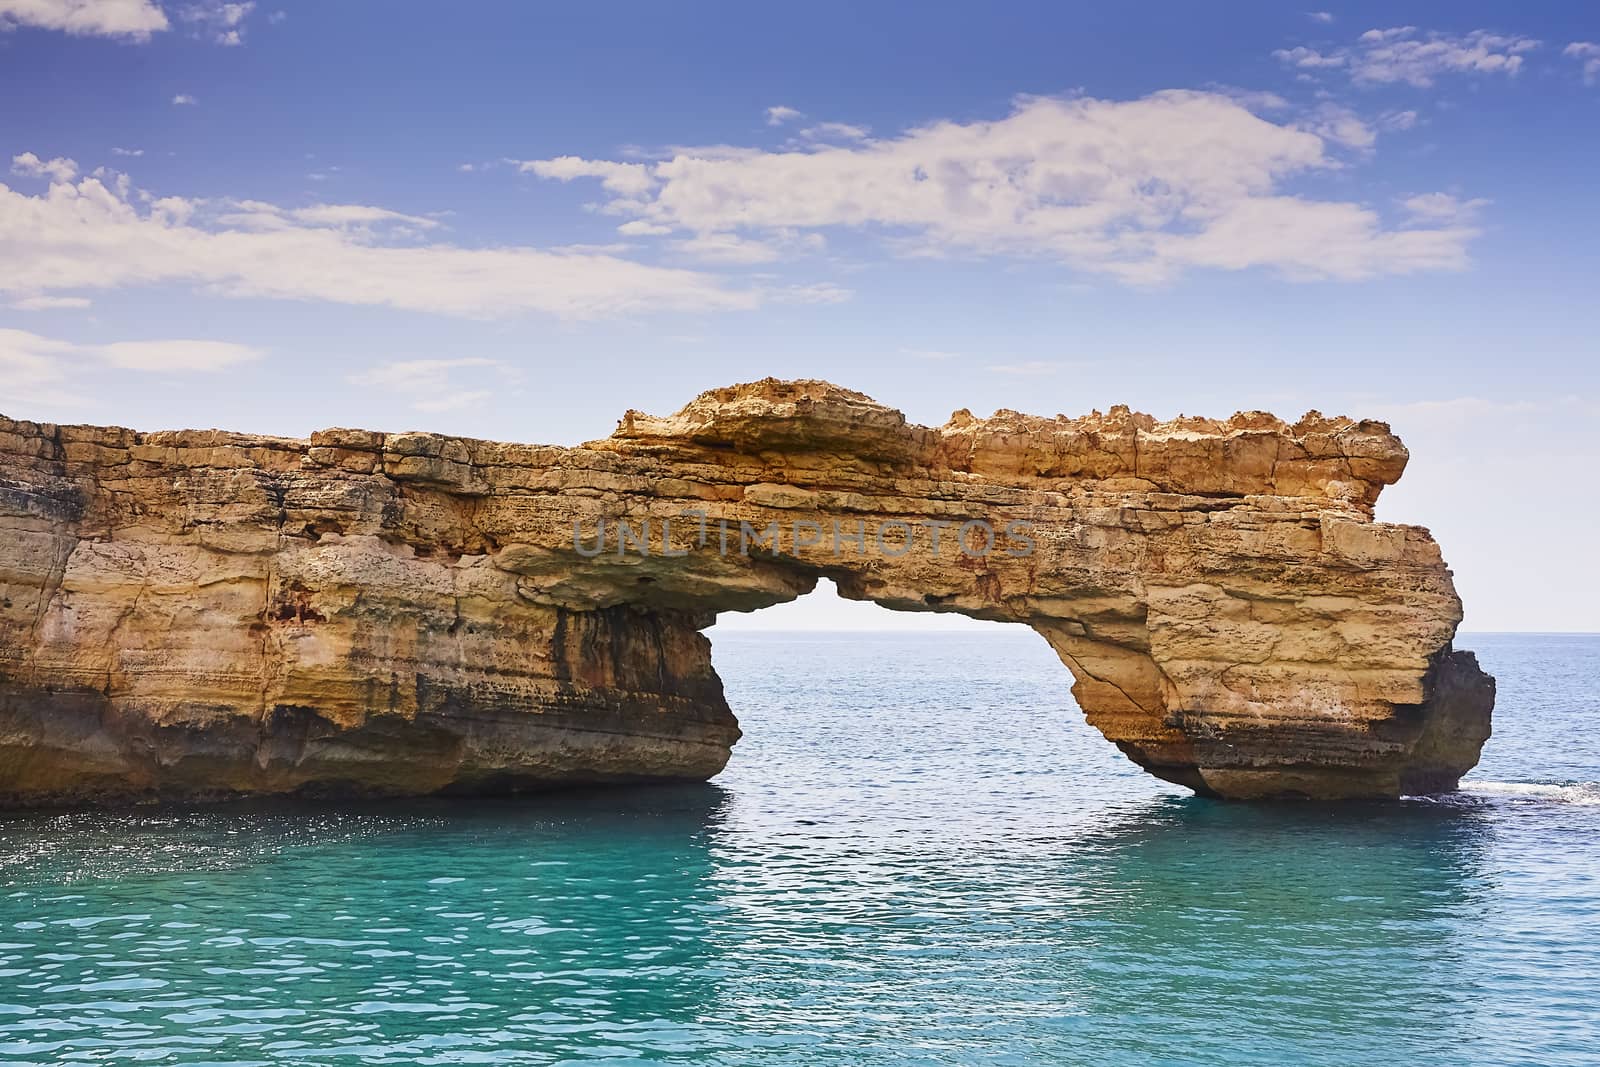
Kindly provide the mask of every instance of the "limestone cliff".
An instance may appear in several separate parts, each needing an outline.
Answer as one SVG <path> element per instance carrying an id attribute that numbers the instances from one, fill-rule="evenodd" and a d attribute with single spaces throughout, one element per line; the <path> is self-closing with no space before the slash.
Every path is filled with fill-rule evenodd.
<path id="1" fill-rule="evenodd" d="M 830 576 L 844 595 L 906 610 L 948 611 L 1033 626 L 1062 657 L 1088 720 L 1136 762 L 1161 777 L 1223 797 L 1378 797 L 1452 789 L 1488 737 L 1494 682 L 1451 644 L 1461 608 L 1437 546 L 1425 529 L 1373 522 L 1377 494 L 1401 475 L 1408 453 L 1385 424 L 1311 414 L 1291 425 L 1264 413 L 1163 422 L 1120 408 L 1079 418 L 957 414 L 940 429 L 909 425 L 900 413 L 828 383 L 766 381 L 705 393 L 669 419 L 628 412 L 612 437 L 574 449 L 337 428 L 299 440 L 206 431 L 160 432 L 0 421 L 0 803 L 290 792 L 373 794 L 516 791 L 565 783 L 707 778 L 722 768 L 739 733 L 700 631 L 719 613 L 788 601 Z"/>

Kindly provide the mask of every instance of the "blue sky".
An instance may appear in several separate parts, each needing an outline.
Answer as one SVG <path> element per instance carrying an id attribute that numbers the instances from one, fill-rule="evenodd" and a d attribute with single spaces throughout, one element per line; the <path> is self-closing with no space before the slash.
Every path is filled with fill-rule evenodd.
<path id="1" fill-rule="evenodd" d="M 303 433 L 332 424 L 567 443 L 604 435 L 625 408 L 670 412 L 701 389 L 769 375 L 837 380 L 936 425 L 958 407 L 1076 413 L 1124 402 L 1162 417 L 1264 408 L 1292 418 L 1309 409 L 1389 419 L 1413 449 L 1410 471 L 1380 504 L 1380 518 L 1430 525 L 1457 571 L 1471 629 L 1600 630 L 1600 571 L 1589 556 L 1599 505 L 1595 167 L 1600 158 L 1600 11 L 1586 5 L 1394 4 L 1305 8 L 1282 4 L 998 5 L 556 5 L 0 0 L 0 412 L 35 419 Z M 758 624 L 877 624 L 876 618 L 813 604 Z"/>

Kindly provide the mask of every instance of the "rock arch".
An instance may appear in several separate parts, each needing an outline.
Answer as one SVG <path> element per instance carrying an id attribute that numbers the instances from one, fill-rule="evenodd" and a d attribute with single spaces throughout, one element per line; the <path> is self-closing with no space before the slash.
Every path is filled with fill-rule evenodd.
<path id="1" fill-rule="evenodd" d="M 1378 797 L 1453 789 L 1488 735 L 1494 682 L 1451 644 L 1461 613 L 1448 570 L 1426 529 L 1373 522 L 1377 494 L 1401 475 L 1408 453 L 1385 424 L 1309 414 L 1292 425 L 1264 413 L 1162 422 L 1120 407 L 1080 418 L 957 414 L 939 429 L 908 424 L 899 412 L 826 382 L 769 380 L 705 393 L 669 419 L 628 412 L 612 436 L 574 449 L 332 429 L 305 441 L 204 431 L 149 433 L 0 421 L 0 796 L 8 801 L 283 792 L 392 793 L 511 791 L 569 783 L 710 777 L 724 766 L 738 731 L 700 631 L 720 613 L 793 600 L 828 576 L 845 596 L 900 610 L 945 611 L 1033 626 L 1062 657 L 1088 720 L 1146 770 L 1202 792 L 1231 797 Z"/>

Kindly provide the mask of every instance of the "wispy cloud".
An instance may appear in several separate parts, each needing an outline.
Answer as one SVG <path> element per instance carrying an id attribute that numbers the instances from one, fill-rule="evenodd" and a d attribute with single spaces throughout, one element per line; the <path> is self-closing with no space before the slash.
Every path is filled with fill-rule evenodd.
<path id="1" fill-rule="evenodd" d="M 1436 192 L 1413 196 L 1402 200 L 1402 207 L 1421 223 L 1446 225 L 1473 221 L 1481 210 L 1490 202 L 1484 199 L 1463 200 L 1450 194 Z"/>
<path id="2" fill-rule="evenodd" d="M 744 238 L 732 233 L 711 233 L 698 235 L 673 242 L 672 247 L 676 250 L 702 261 L 736 264 L 755 264 L 772 262 L 780 258 L 781 253 L 774 243 Z"/>
<path id="3" fill-rule="evenodd" d="M 74 310 L 91 307 L 91 301 L 85 297 L 63 296 L 35 295 L 17 299 L 10 302 L 8 306 L 15 310 L 29 311 Z"/>
<path id="4" fill-rule="evenodd" d="M 1348 148 L 1362 150 L 1371 149 L 1377 141 L 1375 129 L 1351 109 L 1331 101 L 1324 101 L 1315 107 L 1298 125 L 1315 133 L 1326 141 Z"/>
<path id="5" fill-rule="evenodd" d="M 1356 85 L 1408 84 L 1417 87 L 1431 87 L 1439 76 L 1454 74 L 1501 74 L 1514 77 L 1521 69 L 1525 55 L 1541 44 L 1533 38 L 1500 34 L 1481 29 L 1462 34 L 1423 32 L 1412 26 L 1368 30 L 1352 45 L 1325 51 L 1303 46 L 1277 50 L 1272 54 L 1285 65 L 1311 75 L 1333 70 L 1347 75 Z"/>
<path id="6" fill-rule="evenodd" d="M 802 112 L 791 107 L 779 105 L 766 108 L 766 123 L 770 126 L 777 126 L 804 117 Z"/>
<path id="7" fill-rule="evenodd" d="M 214 0 L 208 2 L 183 4 L 176 9 L 177 17 L 190 27 L 195 36 L 223 46 L 237 46 L 243 43 L 245 21 L 257 5 L 251 0 L 244 2 L 220 2 Z"/>
<path id="8" fill-rule="evenodd" d="M 45 160 L 26 152 L 13 164 L 51 181 L 47 191 L 31 197 L 0 182 L 0 294 L 19 300 L 155 284 L 189 285 L 212 295 L 382 306 L 472 317 L 494 317 L 533 311 L 573 318 L 667 310 L 710 311 L 753 307 L 765 301 L 827 299 L 834 295 L 778 288 L 733 288 L 715 274 L 639 263 L 610 253 L 566 248 L 466 247 L 427 239 L 438 227 L 437 220 L 367 205 L 323 204 L 291 209 L 263 202 L 162 197 L 134 188 L 125 176 L 102 172 L 74 180 L 77 169 L 72 160 Z"/>
<path id="9" fill-rule="evenodd" d="M 823 122 L 801 130 L 800 137 L 809 141 L 866 141 L 871 133 L 869 127 L 839 122 Z"/>
<path id="10" fill-rule="evenodd" d="M 772 151 L 736 146 L 679 149 L 668 159 L 641 163 L 563 157 L 522 162 L 524 171 L 561 180 L 599 179 L 607 198 L 598 210 L 621 218 L 627 236 L 673 235 L 673 240 L 749 239 L 843 228 L 881 235 L 889 249 L 904 254 L 1040 257 L 1136 283 L 1162 282 L 1195 268 L 1270 268 L 1294 278 L 1358 278 L 1464 266 L 1472 229 L 1388 223 L 1367 205 L 1297 195 L 1283 187 L 1291 178 L 1341 165 L 1329 148 L 1371 148 L 1373 131 L 1354 114 L 1330 108 L 1304 125 L 1269 121 L 1221 93 L 1171 91 L 1131 101 L 1029 97 L 1018 100 L 1011 114 L 995 121 L 937 122 L 871 141 Z"/>
<path id="11" fill-rule="evenodd" d="M 413 409 L 426 412 L 461 410 L 488 402 L 506 385 L 520 381 L 520 375 L 504 362 L 480 357 L 465 357 L 450 359 L 421 359 L 390 362 L 350 376 L 347 381 L 356 385 L 379 388 L 405 399 Z M 462 378 L 469 379 L 470 384 L 463 385 Z"/>
<path id="12" fill-rule="evenodd" d="M 186 339 L 118 342 L 109 344 L 79 344 L 21 330 L 0 328 L 0 371 L 7 383 L 8 399 L 60 406 L 78 406 L 86 402 L 72 385 L 91 378 L 103 368 L 152 373 L 180 373 L 213 372 L 254 360 L 263 355 L 257 348 L 225 342 Z"/>
<path id="13" fill-rule="evenodd" d="M 172 104 L 176 106 L 192 106 L 198 103 L 197 98 L 191 94 L 181 93 L 175 95 L 172 99 Z"/>
<path id="14" fill-rule="evenodd" d="M 195 340 L 169 340 L 163 341 L 117 342 L 87 349 L 111 365 L 122 369 L 152 372 L 214 372 L 259 358 L 262 352 L 252 347 L 226 342 Z"/>
<path id="15" fill-rule="evenodd" d="M 1594 85 L 1600 82 L 1600 44 L 1589 42 L 1572 42 L 1563 49 L 1563 56 L 1578 60 L 1582 65 L 1582 75 L 1585 85 Z"/>

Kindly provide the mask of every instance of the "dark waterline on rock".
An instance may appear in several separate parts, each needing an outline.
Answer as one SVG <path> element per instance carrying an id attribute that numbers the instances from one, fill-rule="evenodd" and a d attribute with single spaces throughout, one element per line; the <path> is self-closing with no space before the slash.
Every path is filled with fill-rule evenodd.
<path id="1" fill-rule="evenodd" d="M 426 801 L 345 806 L 263 803 L 118 812 L 7 813 L 0 824 L 0 1062 L 77 1063 L 124 1057 L 159 1063 L 621 1063 L 966 1064 L 1103 1063 L 1578 1064 L 1600 1044 L 1593 990 L 1600 986 L 1600 755 L 1593 736 L 1600 637 L 1472 636 L 1471 644 L 1501 684 L 1495 737 L 1457 797 L 1384 804 L 1263 806 L 1206 801 L 1147 777 L 1081 722 L 1054 656 L 1034 634 L 717 634 L 714 654 L 746 733 L 725 773 L 709 786 L 589 791 L 508 801 Z"/>

